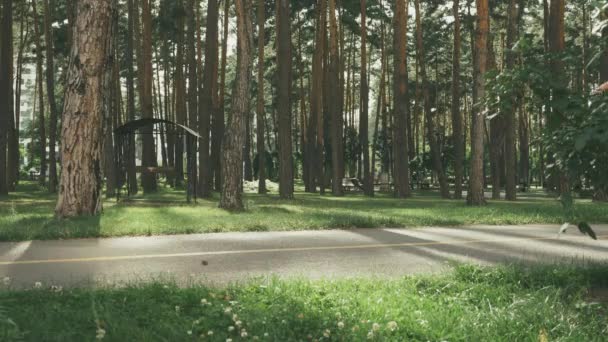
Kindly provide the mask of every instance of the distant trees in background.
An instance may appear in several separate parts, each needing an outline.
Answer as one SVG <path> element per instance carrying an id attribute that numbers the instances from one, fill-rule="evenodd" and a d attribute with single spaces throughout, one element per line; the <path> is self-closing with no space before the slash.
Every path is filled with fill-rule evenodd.
<path id="1" fill-rule="evenodd" d="M 98 167 L 106 184 L 125 179 L 131 193 L 137 193 L 137 165 L 173 170 L 162 174 L 143 172 L 140 178 L 144 193 L 156 192 L 161 184 L 181 188 L 189 162 L 195 164 L 199 196 L 209 198 L 214 190 L 222 192 L 221 207 L 242 209 L 242 181 L 258 178 L 259 193 L 266 193 L 266 181 L 278 181 L 280 198 L 292 199 L 299 178 L 307 191 L 344 196 L 343 179 L 357 178 L 365 195 L 373 196 L 375 185 L 390 186 L 396 197 L 409 197 L 414 188 L 436 187 L 442 197 L 460 199 L 466 195 L 469 205 L 485 205 L 485 192 L 491 188 L 494 198 L 516 199 L 518 190 L 537 184 L 557 193 L 589 190 L 596 200 L 608 199 L 608 179 L 601 171 L 606 162 L 606 101 L 603 95 L 591 95 L 595 88 L 608 79 L 606 9 L 589 0 L 573 0 L 570 8 L 561 0 L 537 2 L 474 0 L 354 0 L 262 1 L 238 0 L 130 0 L 102 2 L 114 11 L 110 16 L 108 58 L 103 83 L 91 99 L 102 102 L 102 159 Z M 72 120 L 70 91 L 89 92 L 71 88 L 69 62 L 85 63 L 70 53 L 78 42 L 78 21 L 87 11 L 78 0 L 2 0 L 0 47 L 0 195 L 8 193 L 33 168 L 39 171 L 38 182 L 52 192 L 66 190 L 56 181 L 84 168 L 66 169 L 66 165 L 81 165 L 64 144 L 73 140 L 83 122 Z M 121 124 L 140 118 L 164 119 L 188 126 L 200 134 L 195 162 L 184 160 L 184 145 L 170 126 L 161 125 L 156 137 L 150 128 L 128 144 L 134 148 L 117 150 L 110 133 Z M 112 156 L 120 155 L 126 162 L 116 175 Z M 96 152 L 79 161 L 88 165 L 97 157 Z M 58 210 L 63 217 L 81 211 Z M 24 121 L 23 108 L 34 115 Z M 116 190 L 107 185 L 108 196 Z M 58 146 L 63 157 L 54 155 Z"/>

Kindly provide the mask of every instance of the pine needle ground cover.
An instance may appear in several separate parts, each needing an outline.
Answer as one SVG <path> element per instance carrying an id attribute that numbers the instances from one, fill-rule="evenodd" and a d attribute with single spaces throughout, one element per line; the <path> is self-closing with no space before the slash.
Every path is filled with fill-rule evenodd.
<path id="1" fill-rule="evenodd" d="M 394 228 L 430 226 L 454 226 L 472 224 L 561 224 L 563 220 L 563 211 L 559 202 L 540 191 L 535 191 L 522 196 L 517 202 L 491 201 L 487 207 L 469 207 L 462 201 L 440 199 L 434 192 L 416 192 L 412 198 L 404 200 L 395 199 L 387 194 L 378 194 L 372 199 L 359 194 L 349 194 L 344 197 L 321 196 L 297 191 L 295 200 L 288 201 L 280 200 L 277 194 L 259 195 L 250 193 L 245 195 L 247 211 L 239 213 L 232 213 L 218 208 L 218 198 L 199 199 L 197 204 L 186 204 L 184 192 L 165 188 L 155 195 L 139 195 L 117 204 L 114 199 L 107 199 L 104 205 L 104 214 L 96 217 L 84 217 L 68 220 L 57 220 L 54 216 L 55 196 L 48 195 L 32 184 L 23 184 L 18 191 L 0 200 L 0 241 L 14 241 L 36 239 L 59 239 L 140 235 L 180 234 L 244 231 L 275 231 L 390 227 Z M 575 215 L 578 220 L 596 223 L 608 223 L 608 203 L 594 203 L 589 200 L 578 200 Z"/>

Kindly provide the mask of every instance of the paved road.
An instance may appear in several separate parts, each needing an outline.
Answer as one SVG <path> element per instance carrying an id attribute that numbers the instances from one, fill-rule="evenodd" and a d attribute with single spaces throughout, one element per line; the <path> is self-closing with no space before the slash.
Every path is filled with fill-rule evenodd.
<path id="1" fill-rule="evenodd" d="M 446 271 L 455 262 L 471 262 L 481 264 L 494 264 L 510 262 L 549 262 L 583 260 L 608 260 L 608 225 L 595 226 L 599 242 L 583 236 L 574 228 L 560 238 L 556 236 L 558 226 L 531 225 L 527 226 L 475 226 L 464 228 L 384 229 L 365 229 L 297 232 L 241 233 L 73 240 L 69 241 L 38 241 L 14 243 L 0 243 L 0 279 L 8 276 L 13 287 L 30 287 L 38 281 L 44 285 L 83 286 L 108 283 L 115 284 L 153 279 L 173 279 L 183 284 L 192 281 L 201 281 L 212 285 L 247 279 L 254 276 L 278 275 L 283 277 L 300 276 L 312 278 L 362 276 L 398 276 L 406 274 Z"/>

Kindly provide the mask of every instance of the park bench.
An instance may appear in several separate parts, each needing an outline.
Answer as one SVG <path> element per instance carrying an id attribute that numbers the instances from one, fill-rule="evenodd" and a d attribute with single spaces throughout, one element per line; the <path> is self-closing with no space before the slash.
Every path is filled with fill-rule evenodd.
<path id="1" fill-rule="evenodd" d="M 343 178 L 342 181 L 342 185 L 343 189 L 347 192 L 358 191 L 358 190 L 363 191 L 363 187 L 359 179 L 355 178 Z"/>

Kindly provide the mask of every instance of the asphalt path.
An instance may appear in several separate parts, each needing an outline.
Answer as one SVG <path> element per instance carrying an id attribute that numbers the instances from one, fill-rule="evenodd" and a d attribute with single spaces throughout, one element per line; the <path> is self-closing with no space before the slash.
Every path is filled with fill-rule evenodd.
<path id="1" fill-rule="evenodd" d="M 456 228 L 433 227 L 417 229 L 363 229 L 289 232 L 230 233 L 144 237 L 0 243 L 0 279 L 15 288 L 26 288 L 34 286 L 86 286 L 121 285 L 153 280 L 176 281 L 181 285 L 199 281 L 209 285 L 217 285 L 248 280 L 254 277 L 304 277 L 313 279 L 369 276 L 396 277 L 408 274 L 448 272 L 456 263 L 472 263 L 486 265 L 506 263 L 608 262 L 608 225 L 594 225 L 599 241 L 580 234 L 574 226 L 562 236 L 557 235 L 559 225 L 529 225 L 524 226 L 475 226 Z"/>

